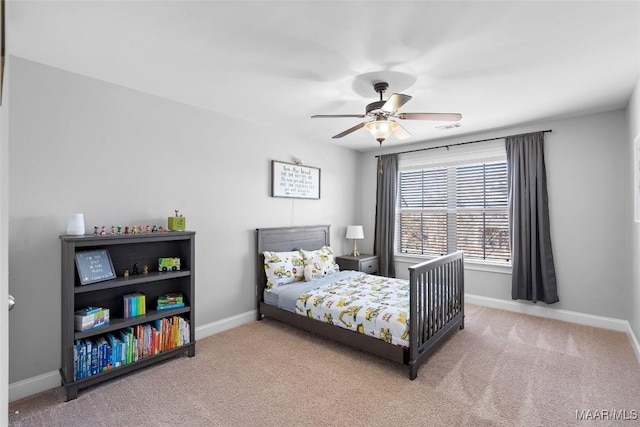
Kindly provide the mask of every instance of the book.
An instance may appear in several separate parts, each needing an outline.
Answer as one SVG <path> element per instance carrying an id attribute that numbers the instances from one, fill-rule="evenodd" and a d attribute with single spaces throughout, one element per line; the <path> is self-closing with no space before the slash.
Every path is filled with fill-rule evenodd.
<path id="1" fill-rule="evenodd" d="M 75 344 L 73 347 L 73 380 L 75 381 L 77 380 L 78 364 L 78 349 L 77 340 Z"/>
<path id="2" fill-rule="evenodd" d="M 168 305 L 178 304 L 182 303 L 184 307 L 184 302 L 182 293 L 169 293 L 158 296 L 157 301 L 157 307 Z"/>
<path id="3" fill-rule="evenodd" d="M 104 336 L 99 336 L 95 341 L 98 345 L 98 356 L 99 360 L 98 367 L 98 372 L 101 372 L 109 370 L 112 368 L 110 357 L 110 346 L 108 342 Z"/>
<path id="4" fill-rule="evenodd" d="M 104 309 L 100 307 L 95 307 L 89 306 L 85 308 L 77 311 L 75 314 L 82 315 L 87 315 L 94 314 L 99 312 Z"/>
<path id="5" fill-rule="evenodd" d="M 76 331 L 83 331 L 105 325 L 109 323 L 109 317 L 110 313 L 108 308 L 92 307 L 86 307 L 85 309 L 79 310 L 74 313 L 74 326 Z"/>
<path id="6" fill-rule="evenodd" d="M 84 366 L 85 360 L 86 348 L 82 340 L 78 339 L 76 341 L 74 355 L 75 360 L 74 361 L 74 380 L 79 380 L 84 378 Z"/>
<path id="7" fill-rule="evenodd" d="M 130 336 L 127 332 L 126 330 L 121 330 L 119 331 L 120 337 L 121 342 L 122 340 L 122 354 L 121 356 L 123 361 L 123 365 L 125 365 L 131 363 L 130 354 Z"/>
<path id="8" fill-rule="evenodd" d="M 144 294 L 139 292 L 123 295 L 123 299 L 124 317 L 127 318 L 138 316 L 146 314 L 146 298 Z"/>
<path id="9" fill-rule="evenodd" d="M 163 305 L 159 305 L 157 306 L 157 310 L 165 310 L 177 308 L 181 308 L 185 306 L 185 304 L 181 302 L 182 303 L 169 304 Z"/>
<path id="10" fill-rule="evenodd" d="M 77 339 L 73 348 L 73 374 L 74 382 L 109 370 L 129 364 L 150 356 L 182 346 L 190 342 L 190 327 L 188 319 L 175 315 L 148 322 L 126 327 L 115 332 L 110 332 L 93 338 Z"/>
<path id="11" fill-rule="evenodd" d="M 86 349 L 85 356 L 85 362 L 83 367 L 84 369 L 83 376 L 84 378 L 88 377 L 92 375 L 92 367 L 93 359 L 92 361 L 93 352 L 93 348 L 92 341 L 88 338 L 84 340 L 84 345 Z"/>
<path id="12" fill-rule="evenodd" d="M 123 365 L 121 356 L 122 352 L 122 341 L 111 333 L 110 333 L 105 336 L 111 347 L 110 362 L 112 367 L 119 367 Z"/>

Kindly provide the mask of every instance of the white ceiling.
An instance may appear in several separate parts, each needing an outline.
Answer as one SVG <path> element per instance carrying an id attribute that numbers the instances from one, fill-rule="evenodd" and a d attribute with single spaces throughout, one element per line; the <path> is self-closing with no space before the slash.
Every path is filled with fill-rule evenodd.
<path id="1" fill-rule="evenodd" d="M 395 92 L 414 96 L 400 111 L 405 112 L 460 112 L 463 116 L 460 129 L 436 130 L 444 122 L 404 121 L 400 123 L 413 135 L 403 144 L 625 107 L 640 76 L 640 1 L 254 1 L 58 1 L 7 0 L 7 41 L 9 54 L 271 127 L 287 127 L 293 135 L 323 144 L 337 144 L 359 150 L 377 149 L 378 144 L 364 128 L 339 140 L 330 137 L 364 120 L 355 118 L 311 119 L 312 114 L 363 114 L 365 105 L 378 99 L 371 82 L 385 79 L 391 84 L 384 98 Z M 383 145 L 396 145 L 401 143 L 392 135 Z"/>

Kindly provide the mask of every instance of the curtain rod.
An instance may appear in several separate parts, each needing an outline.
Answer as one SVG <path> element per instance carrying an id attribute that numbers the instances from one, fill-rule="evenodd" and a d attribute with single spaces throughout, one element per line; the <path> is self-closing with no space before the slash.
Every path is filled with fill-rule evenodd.
<path id="1" fill-rule="evenodd" d="M 448 148 L 454 146 L 471 144 L 476 143 L 502 139 L 509 137 L 519 136 L 533 133 L 537 133 L 535 132 L 529 132 L 525 133 L 499 137 L 497 137 L 479 140 L 457 143 L 444 145 L 411 150 L 393 153 L 389 154 L 403 154 L 415 152 L 424 151 L 441 148 Z M 547 133 L 552 132 L 552 129 L 546 129 L 548 130 L 538 131 L 538 132 Z M 380 157 L 379 155 L 375 155 L 376 158 Z"/>

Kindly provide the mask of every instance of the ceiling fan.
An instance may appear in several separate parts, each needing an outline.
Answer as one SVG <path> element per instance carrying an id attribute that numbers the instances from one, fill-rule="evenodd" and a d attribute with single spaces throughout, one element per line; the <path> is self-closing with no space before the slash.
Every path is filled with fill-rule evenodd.
<path id="1" fill-rule="evenodd" d="M 314 115 L 310 118 L 346 118 L 350 117 L 359 118 L 371 117 L 373 120 L 360 123 L 332 137 L 334 139 L 343 137 L 351 133 L 364 127 L 369 131 L 380 144 L 393 132 L 398 139 L 404 139 L 410 136 L 410 133 L 405 130 L 397 121 L 389 119 L 413 120 L 454 121 L 459 121 L 463 116 L 458 113 L 401 113 L 397 111 L 412 98 L 411 96 L 397 93 L 392 94 L 387 100 L 383 100 L 383 93 L 389 86 L 387 82 L 376 82 L 373 86 L 374 90 L 380 94 L 380 100 L 371 103 L 366 106 L 365 114 Z"/>

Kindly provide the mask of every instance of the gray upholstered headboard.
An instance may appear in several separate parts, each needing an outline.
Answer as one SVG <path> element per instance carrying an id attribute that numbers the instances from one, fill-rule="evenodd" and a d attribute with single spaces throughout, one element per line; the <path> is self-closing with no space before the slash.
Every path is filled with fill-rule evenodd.
<path id="1" fill-rule="evenodd" d="M 330 245 L 330 225 L 316 225 L 314 226 L 302 226 L 267 228 L 260 228 L 256 229 L 257 233 L 257 297 L 258 301 L 262 301 L 264 289 L 266 286 L 266 277 L 264 271 L 264 251 L 273 251 L 280 252 L 297 250 L 301 249 L 310 250 L 318 249 L 326 245 Z"/>

